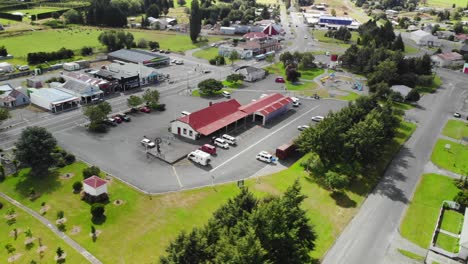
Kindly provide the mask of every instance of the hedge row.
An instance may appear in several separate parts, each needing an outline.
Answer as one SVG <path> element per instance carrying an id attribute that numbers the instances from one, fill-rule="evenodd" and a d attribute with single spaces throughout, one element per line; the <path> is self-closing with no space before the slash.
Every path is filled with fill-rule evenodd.
<path id="1" fill-rule="evenodd" d="M 22 18 L 24 18 L 20 15 L 15 15 L 8 13 L 2 13 L 4 12 L 0 13 L 0 18 L 9 19 L 9 20 L 22 21 Z"/>
<path id="2" fill-rule="evenodd" d="M 27 58 L 28 63 L 31 64 L 37 64 L 42 63 L 48 61 L 53 61 L 71 58 L 75 55 L 73 51 L 69 49 L 61 48 L 60 50 L 53 52 L 38 52 L 28 53 Z"/>

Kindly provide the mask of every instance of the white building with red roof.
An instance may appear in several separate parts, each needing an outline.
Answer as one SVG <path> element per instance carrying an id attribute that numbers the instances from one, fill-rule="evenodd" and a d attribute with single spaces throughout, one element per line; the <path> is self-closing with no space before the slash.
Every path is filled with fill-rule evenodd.
<path id="1" fill-rule="evenodd" d="M 456 52 L 450 52 L 446 53 L 442 53 L 431 56 L 431 60 L 435 63 L 435 65 L 439 67 L 456 66 L 463 65 L 465 62 L 462 55 Z"/>
<path id="2" fill-rule="evenodd" d="M 90 195 L 93 196 L 99 196 L 103 194 L 107 194 L 107 181 L 97 176 L 93 175 L 83 181 L 84 191 L 85 193 Z"/>

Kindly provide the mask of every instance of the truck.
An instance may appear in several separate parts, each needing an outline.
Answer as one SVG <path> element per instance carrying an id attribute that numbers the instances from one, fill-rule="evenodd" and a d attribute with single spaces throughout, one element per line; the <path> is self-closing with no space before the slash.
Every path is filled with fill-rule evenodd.
<path id="1" fill-rule="evenodd" d="M 296 146 L 292 143 L 287 143 L 289 144 L 284 144 L 277 148 L 276 151 L 276 157 L 281 160 L 285 160 L 286 159 L 295 153 L 296 149 Z"/>
<path id="2" fill-rule="evenodd" d="M 209 165 L 209 164 L 211 160 L 211 155 L 201 150 L 195 150 L 188 154 L 187 157 L 190 160 L 201 165 L 205 166 Z"/>

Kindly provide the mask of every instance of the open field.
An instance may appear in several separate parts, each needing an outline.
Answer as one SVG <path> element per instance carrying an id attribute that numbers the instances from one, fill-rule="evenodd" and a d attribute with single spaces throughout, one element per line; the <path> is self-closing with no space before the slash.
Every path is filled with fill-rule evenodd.
<path id="1" fill-rule="evenodd" d="M 458 192 L 459 190 L 455 185 L 453 179 L 437 174 L 426 174 L 421 177 L 421 180 L 417 188 L 412 201 L 407 209 L 405 216 L 400 227 L 400 231 L 403 237 L 416 244 L 424 248 L 428 247 L 430 243 L 440 209 L 444 200 L 452 200 Z"/>
<path id="2" fill-rule="evenodd" d="M 190 5 L 185 5 L 187 6 L 185 7 L 178 7 L 169 9 L 169 11 L 168 16 L 173 17 L 175 17 L 177 20 L 178 24 L 189 24 L 189 16 L 185 11 L 186 8 L 187 7 L 190 8 Z M 186 1 L 190 3 L 191 3 L 191 0 Z M 176 5 L 176 1 L 174 1 Z"/>
<path id="3" fill-rule="evenodd" d="M 87 166 L 82 163 L 75 163 L 61 169 L 45 178 L 28 177 L 28 169 L 23 169 L 17 177 L 10 176 L 0 184 L 0 191 L 4 192 L 38 212 L 43 201 L 50 207 L 44 217 L 54 221 L 58 211 L 63 210 L 67 219 L 66 233 L 105 263 L 146 263 L 150 260 L 157 260 L 168 244 L 180 231 L 203 225 L 215 210 L 229 198 L 235 196 L 239 191 L 235 183 L 155 196 L 150 196 L 140 193 L 115 179 L 109 183 L 110 203 L 106 205 L 106 222 L 93 224 L 90 213 L 90 205 L 80 200 L 79 195 L 72 192 L 73 182 L 82 180 L 82 169 Z M 373 185 L 358 183 L 353 185 L 341 195 L 337 196 L 317 185 L 302 168 L 299 161 L 287 169 L 261 178 L 259 183 L 254 179 L 246 180 L 246 186 L 258 196 L 279 195 L 299 177 L 303 193 L 308 196 L 303 205 L 311 222 L 314 226 L 318 237 L 315 250 L 310 255 L 318 259 L 323 256 L 346 225 L 356 213 L 366 195 Z M 381 172 L 393 155 L 414 130 L 405 123 L 397 134 L 396 140 L 390 146 L 378 167 Z M 95 225 L 97 230 L 102 231 L 94 243 L 89 235 L 91 225 Z M 41 196 L 34 201 L 29 200 L 29 191 L 32 186 Z M 82 231 L 72 235 L 72 227 L 79 227 Z M 68 179 L 62 177 L 68 173 L 74 177 Z M 117 200 L 121 201 L 120 205 L 114 204 Z"/>
<path id="4" fill-rule="evenodd" d="M 201 49 L 193 53 L 193 56 L 198 58 L 207 60 L 208 61 L 211 59 L 216 58 L 214 57 L 218 56 L 218 48 L 214 47 L 211 47 L 207 48 Z M 228 59 L 230 58 L 225 57 L 226 64 L 231 64 L 231 61 Z"/>
<path id="5" fill-rule="evenodd" d="M 39 263 L 55 263 L 54 256 L 55 258 L 57 248 L 60 247 L 64 250 L 67 256 L 66 259 L 66 263 L 74 263 L 79 264 L 88 262 L 82 256 L 41 223 L 37 220 L 22 210 L 11 204 L 2 198 L 0 198 L 0 202 L 4 205 L 0 212 L 2 216 L 2 221 L 0 221 L 0 244 L 2 247 L 0 251 L 0 263 L 8 263 L 8 258 L 18 254 L 22 255 L 13 263 L 30 263 L 33 259 Z M 4 218 L 11 209 L 15 210 L 16 218 L 16 223 L 9 226 Z M 34 239 L 32 246 L 28 247 L 24 244 L 27 238 L 24 232 L 29 229 L 31 232 Z M 9 256 L 4 246 L 9 243 L 17 250 Z M 39 246 L 39 237 L 41 240 L 42 245 L 46 247 L 42 258 L 41 259 L 38 252 Z M 14 237 L 14 229 L 17 229 L 17 238 Z"/>
<path id="6" fill-rule="evenodd" d="M 431 159 L 434 164 L 444 169 L 446 169 L 459 174 L 466 174 L 468 171 L 468 165 L 466 161 L 468 160 L 468 146 L 456 143 L 452 141 L 443 139 L 439 139 L 436 143 L 431 156 Z M 446 149 L 446 145 L 450 145 L 450 149 Z"/>
<path id="7" fill-rule="evenodd" d="M 441 248 L 447 251 L 455 253 L 458 253 L 459 249 L 458 242 L 459 242 L 459 238 L 456 238 L 443 233 L 441 233 L 439 232 L 436 239 L 436 245 Z"/>
<path id="8" fill-rule="evenodd" d="M 398 252 L 403 255 L 409 258 L 419 261 L 422 261 L 426 258 L 422 256 L 421 256 L 409 251 L 401 249 L 398 249 Z"/>
<path id="9" fill-rule="evenodd" d="M 456 211 L 450 210 L 445 210 L 443 216 L 442 222 L 440 228 L 455 234 L 460 234 L 463 223 L 463 221 L 464 215 Z"/>
<path id="10" fill-rule="evenodd" d="M 466 3 L 467 4 L 465 0 L 451 0 L 447 1 L 441 0 L 428 0 L 426 5 L 432 7 L 447 8 L 451 8 L 454 3 L 456 6 L 457 7 L 466 7 Z"/>
<path id="11" fill-rule="evenodd" d="M 468 137 L 468 123 L 462 122 L 464 121 L 452 120 L 448 120 L 448 121 L 444 128 L 443 129 L 442 134 L 449 137 L 456 139 L 462 139 L 462 137 Z"/>
<path id="12" fill-rule="evenodd" d="M 105 47 L 99 43 L 98 36 L 107 29 L 102 29 L 87 27 L 75 28 L 56 30 L 43 30 L 26 33 L 9 37 L 2 36 L 2 43 L 7 49 L 10 54 L 14 55 L 16 59 L 26 62 L 26 57 L 28 52 L 48 51 L 46 52 L 55 51 L 63 47 L 78 51 L 84 46 L 90 46 L 98 50 L 105 50 Z M 157 31 L 143 30 L 127 30 L 133 34 L 136 42 L 141 38 L 159 42 L 162 49 L 170 49 L 173 51 L 183 51 L 195 48 L 200 45 L 204 45 L 207 43 L 193 44 L 188 35 Z M 210 38 L 210 40 L 215 41 L 221 40 L 218 38 Z M 76 52 L 77 56 L 80 53 Z"/>
<path id="13" fill-rule="evenodd" d="M 18 12 L 19 12 L 27 16 L 50 12 L 63 10 L 68 8 L 59 8 L 48 7 L 44 8 L 33 8 L 29 9 L 11 10 L 7 12 L 11 14 Z"/>
<path id="14" fill-rule="evenodd" d="M 352 31 L 352 36 L 350 40 L 346 43 L 340 40 L 332 38 L 327 37 L 324 35 L 328 32 L 325 30 L 313 30 L 311 34 L 315 37 L 314 38 L 323 43 L 324 43 L 337 46 L 344 48 L 349 48 L 351 45 L 356 43 L 357 41 L 358 36 L 358 32 Z"/>

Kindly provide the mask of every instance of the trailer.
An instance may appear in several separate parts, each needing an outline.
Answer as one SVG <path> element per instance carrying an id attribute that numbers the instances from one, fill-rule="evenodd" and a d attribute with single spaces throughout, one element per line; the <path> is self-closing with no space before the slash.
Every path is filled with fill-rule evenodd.
<path id="1" fill-rule="evenodd" d="M 296 145 L 295 147 L 294 143 L 287 143 L 289 144 L 284 144 L 277 148 L 276 151 L 276 155 L 278 158 L 278 159 L 282 160 L 286 159 L 292 155 L 294 155 L 296 151 Z"/>

